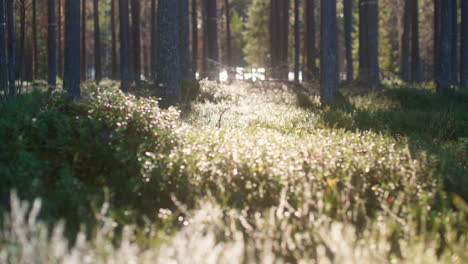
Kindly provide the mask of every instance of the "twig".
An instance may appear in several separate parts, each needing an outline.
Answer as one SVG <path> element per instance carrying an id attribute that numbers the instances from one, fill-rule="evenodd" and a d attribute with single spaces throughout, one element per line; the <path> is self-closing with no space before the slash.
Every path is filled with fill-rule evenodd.
<path id="1" fill-rule="evenodd" d="M 220 115 L 217 126 L 218 130 L 219 129 L 221 128 L 221 124 L 223 115 L 231 108 L 229 107 L 225 109 L 224 109 Z"/>

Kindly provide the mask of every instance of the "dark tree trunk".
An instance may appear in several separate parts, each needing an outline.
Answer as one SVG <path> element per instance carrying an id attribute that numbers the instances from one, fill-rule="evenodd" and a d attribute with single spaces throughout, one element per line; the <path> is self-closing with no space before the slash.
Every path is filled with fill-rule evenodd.
<path id="1" fill-rule="evenodd" d="M 403 81 L 408 82 L 410 79 L 410 44 L 411 22 L 411 6 L 412 8 L 411 2 L 415 0 L 405 0 L 404 6 L 403 25 L 403 32 L 401 42 L 402 49 L 401 56 L 401 77 Z"/>
<path id="2" fill-rule="evenodd" d="M 57 67 L 56 44 L 56 21 L 55 4 L 55 0 L 48 0 L 48 24 L 49 22 L 48 29 L 48 84 L 53 87 L 57 86 L 56 85 Z"/>
<path id="3" fill-rule="evenodd" d="M 461 33 L 461 69 L 460 74 L 461 88 L 465 89 L 468 88 L 468 0 L 462 0 L 461 5 L 462 16 Z"/>
<path id="4" fill-rule="evenodd" d="M 119 0 L 120 34 L 120 65 L 121 71 L 120 69 L 121 81 L 121 89 L 125 92 L 129 91 L 131 83 L 130 55 L 130 35 L 129 12 L 129 4 L 128 0 Z"/>
<path id="5" fill-rule="evenodd" d="M 287 79 L 289 70 L 288 59 L 288 47 L 289 25 L 289 10 L 290 4 L 289 0 L 271 0 L 270 27 L 270 32 L 271 44 L 270 48 L 272 77 L 278 79 Z"/>
<path id="6" fill-rule="evenodd" d="M 189 11 L 189 0 L 179 0 L 179 51 L 181 72 L 181 76 L 182 80 L 186 80 L 191 78 L 190 65 L 190 34 Z"/>
<path id="7" fill-rule="evenodd" d="M 95 69 L 95 80 L 98 85 L 100 81 L 101 81 L 102 77 L 101 54 L 101 40 L 100 35 L 99 14 L 99 5 L 98 0 L 94 0 L 93 2 L 94 28 L 94 47 Z"/>
<path id="8" fill-rule="evenodd" d="M 411 81 L 417 83 L 422 81 L 421 74 L 422 76 L 421 69 L 421 65 L 419 47 L 419 11 L 418 0 L 412 0 L 411 15 L 412 20 L 411 25 Z"/>
<path id="9" fill-rule="evenodd" d="M 8 82 L 8 62 L 6 46 L 6 37 L 7 31 L 6 27 L 5 8 L 5 4 L 4 0 L 0 0 L 0 91 L 3 91 L 5 95 L 7 94 Z"/>
<path id="10" fill-rule="evenodd" d="M 82 22 L 81 29 L 81 79 L 86 81 L 87 77 L 87 56 L 86 45 L 87 39 L 86 41 L 87 23 L 86 24 L 87 16 L 87 8 L 86 1 L 88 0 L 81 0 L 82 2 L 82 11 L 81 24 Z"/>
<path id="11" fill-rule="evenodd" d="M 15 0 L 6 0 L 6 12 L 8 28 L 8 64 L 9 78 L 8 76 L 9 82 L 8 84 L 9 88 L 9 95 L 13 97 L 16 93 L 16 46 L 15 23 Z"/>
<path id="12" fill-rule="evenodd" d="M 197 10 L 198 10 L 197 0 L 192 0 L 192 72 L 194 75 L 197 71 L 198 59 L 198 14 Z"/>
<path id="13" fill-rule="evenodd" d="M 433 21 L 434 25 L 433 48 L 433 78 L 436 83 L 438 79 L 437 74 L 438 74 L 439 60 L 440 41 L 441 15 L 441 0 L 434 0 L 434 16 Z"/>
<path id="14" fill-rule="evenodd" d="M 338 75 L 337 52 L 337 33 L 336 10 L 336 0 L 321 0 L 321 54 L 320 65 L 321 71 L 320 86 L 321 102 L 325 105 L 329 105 L 333 103 L 335 93 L 338 89 Z"/>
<path id="15" fill-rule="evenodd" d="M 227 72 L 228 82 L 230 82 L 232 78 L 232 73 L 231 69 L 232 65 L 232 44 L 231 27 L 230 22 L 231 24 L 231 10 L 229 0 L 224 0 L 225 7 L 226 31 L 226 64 L 228 68 Z"/>
<path id="16" fill-rule="evenodd" d="M 19 73 L 18 75 L 20 80 L 23 81 L 25 80 L 26 65 L 25 61 L 26 55 L 25 45 L 26 29 L 26 16 L 27 6 L 26 6 L 22 4 L 20 7 L 20 31 L 19 48 L 18 57 L 19 69 Z"/>
<path id="17" fill-rule="evenodd" d="M 141 73 L 141 43 L 140 34 L 141 36 L 140 27 L 141 26 L 140 19 L 140 0 L 131 0 L 131 4 L 132 26 L 132 50 L 133 54 L 132 58 L 133 66 L 133 78 L 137 85 L 140 81 Z"/>
<path id="18" fill-rule="evenodd" d="M 452 69 L 451 80 L 451 84 L 455 86 L 459 84 L 459 67 L 458 46 L 458 26 L 459 28 L 458 21 L 458 1 L 456 0 L 451 0 L 452 2 L 452 10 L 451 8 L 452 13 L 451 17 L 452 21 L 451 23 L 452 27 L 452 47 L 451 52 L 452 60 L 452 64 L 451 71 Z"/>
<path id="19" fill-rule="evenodd" d="M 359 50 L 360 54 L 359 58 L 360 62 L 359 69 L 359 80 L 365 84 L 375 88 L 379 86 L 379 74 L 378 51 L 378 0 L 359 0 L 360 5 L 359 10 L 359 15 L 360 19 L 359 23 L 360 30 L 359 34 L 360 46 Z"/>
<path id="20" fill-rule="evenodd" d="M 80 0 L 66 0 L 65 27 L 65 54 L 64 63 L 65 67 L 64 72 L 64 88 L 67 90 L 70 97 L 75 99 L 80 97 Z"/>
<path id="21" fill-rule="evenodd" d="M 206 4 L 207 12 L 206 11 L 207 18 L 207 55 L 208 63 L 207 61 L 208 69 L 208 74 L 211 80 L 218 80 L 218 64 L 217 66 L 219 56 L 218 53 L 218 44 L 217 21 L 217 0 L 207 0 L 207 6 Z"/>
<path id="22" fill-rule="evenodd" d="M 111 22 L 110 20 L 111 26 L 111 69 L 112 73 L 111 74 L 113 79 L 117 79 L 118 78 L 117 55 L 117 42 L 116 25 L 115 16 L 116 18 L 115 2 L 118 0 L 111 0 Z"/>
<path id="23" fill-rule="evenodd" d="M 345 43 L 346 65 L 346 79 L 348 82 L 352 81 L 354 77 L 353 64 L 353 57 L 352 50 L 353 46 L 352 43 L 353 21 L 353 0 L 344 0 L 343 4 L 344 6 L 344 33 Z"/>
<path id="24" fill-rule="evenodd" d="M 208 51 L 208 24 L 207 7 L 208 3 L 207 0 L 203 1 L 202 2 L 202 8 L 201 6 L 202 14 L 202 21 L 203 21 L 202 25 L 203 29 L 202 42 L 202 61 L 201 65 L 202 67 L 200 75 L 202 78 L 206 78 L 208 75 L 208 70 L 209 72 L 208 65 L 208 56 L 209 58 Z"/>
<path id="25" fill-rule="evenodd" d="M 63 10 L 62 1 L 64 0 L 58 0 L 58 18 L 57 22 L 58 26 L 58 37 L 57 41 L 58 45 L 57 55 L 58 59 L 58 74 L 62 79 L 63 77 L 63 29 L 62 22 L 63 14 Z"/>
<path id="26" fill-rule="evenodd" d="M 154 81 L 156 78 L 156 61 L 157 53 L 156 55 L 157 43 L 157 36 L 156 27 L 157 23 L 156 6 L 156 0 L 151 0 L 151 57 L 150 55 L 151 61 L 151 77 Z"/>
<path id="27" fill-rule="evenodd" d="M 181 102 L 181 73 L 179 53 L 179 27 L 178 23 L 179 1 L 169 0 L 159 0 L 158 13 L 158 39 L 157 62 L 158 60 L 157 74 L 159 85 L 163 98 L 169 102 L 176 101 Z"/>
<path id="28" fill-rule="evenodd" d="M 440 43 L 439 50 L 437 50 L 438 60 L 439 63 L 437 69 L 437 91 L 440 93 L 447 91 L 450 87 L 452 68 L 452 42 L 452 31 L 453 27 L 449 26 L 440 26 Z M 453 3 L 451 0 L 445 1 L 441 1 L 441 25 L 451 25 L 453 12 L 452 13 Z"/>
<path id="29" fill-rule="evenodd" d="M 305 0 L 305 7 L 304 18 L 306 30 L 305 35 L 306 67 L 304 76 L 305 80 L 312 80 L 318 77 L 318 69 L 316 63 L 317 56 L 316 41 L 316 29 L 315 10 L 315 6 L 316 0 Z"/>
<path id="30" fill-rule="evenodd" d="M 295 60 L 294 69 L 294 81 L 298 84 L 300 80 L 299 81 L 300 60 L 300 30 L 299 9 L 299 0 L 295 0 L 294 3 L 294 21 L 295 19 L 294 26 L 295 46 L 295 52 L 294 56 Z"/>
<path id="31" fill-rule="evenodd" d="M 39 78 L 38 77 L 39 70 L 38 63 L 39 59 L 38 54 L 38 47 L 37 38 L 38 40 L 37 31 L 37 0 L 32 0 L 32 44 L 33 48 L 32 65 L 33 70 L 32 75 L 33 79 Z"/>

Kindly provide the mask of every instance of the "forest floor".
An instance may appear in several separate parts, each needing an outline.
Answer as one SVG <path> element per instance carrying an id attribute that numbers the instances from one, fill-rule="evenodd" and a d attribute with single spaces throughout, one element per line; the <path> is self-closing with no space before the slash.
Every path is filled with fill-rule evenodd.
<path id="1" fill-rule="evenodd" d="M 0 152 L 0 210 L 6 211 L 0 236 L 0 263 L 348 263 L 468 263 L 468 94 L 454 91 L 443 95 L 437 95 L 431 85 L 414 87 L 399 84 L 385 85 L 382 90 L 371 92 L 352 86 L 343 87 L 337 105 L 322 108 L 313 92 L 272 83 L 239 83 L 224 85 L 202 80 L 200 95 L 180 112 L 176 108 L 162 109 L 156 99 L 120 93 L 118 83 L 106 82 L 98 87 L 92 84 L 83 85 L 83 100 L 69 103 L 61 92 L 35 91 L 0 105 L 0 140 L 3 148 Z M 42 205 L 35 203 L 32 209 L 20 200 L 30 201 L 41 197 Z M 56 225 L 58 219 L 66 219 L 66 226 Z"/>

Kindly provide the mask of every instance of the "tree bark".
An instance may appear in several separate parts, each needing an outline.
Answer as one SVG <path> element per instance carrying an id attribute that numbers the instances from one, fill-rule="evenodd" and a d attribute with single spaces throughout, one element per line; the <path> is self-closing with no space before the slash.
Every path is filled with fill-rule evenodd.
<path id="1" fill-rule="evenodd" d="M 156 4 L 156 0 L 151 0 L 151 58 L 151 79 L 156 80 L 156 61 L 157 53 L 156 55 L 157 43 L 157 36 L 156 27 L 157 23 Z"/>
<path id="2" fill-rule="evenodd" d="M 25 46 L 26 28 L 26 16 L 27 6 L 23 4 L 21 4 L 20 9 L 20 29 L 19 48 L 18 55 L 19 71 L 18 76 L 21 81 L 24 81 L 25 79 L 26 66 L 25 62 L 26 54 Z"/>
<path id="3" fill-rule="evenodd" d="M 294 80 L 298 85 L 300 81 L 299 79 L 300 61 L 300 29 L 299 8 L 300 0 L 295 0 L 294 3 L 294 26 L 295 46 L 295 52 L 294 56 L 295 60 L 294 69 Z"/>
<path id="4" fill-rule="evenodd" d="M 16 93 L 16 45 L 15 22 L 15 0 L 6 0 L 6 10 L 8 33 L 8 67 L 9 75 L 8 73 L 9 83 L 8 82 L 9 89 L 9 95 L 13 97 Z"/>
<path id="5" fill-rule="evenodd" d="M 58 29 L 58 35 L 57 42 L 58 47 L 57 51 L 58 63 L 58 76 L 62 78 L 63 78 L 63 70 L 64 72 L 63 65 L 63 34 L 63 28 L 62 24 L 63 12 L 62 0 L 58 0 L 58 17 L 57 21 Z"/>
<path id="6" fill-rule="evenodd" d="M 7 94 L 8 84 L 8 65 L 6 36 L 7 32 L 6 24 L 5 9 L 5 4 L 4 0 L 0 0 L 0 91 L 3 91 L 5 95 Z"/>
<path id="7" fill-rule="evenodd" d="M 65 27 L 65 57 L 64 63 L 65 67 L 64 72 L 64 87 L 68 92 L 69 96 L 73 99 L 80 98 L 80 0 L 66 0 Z"/>
<path id="8" fill-rule="evenodd" d="M 353 62 L 353 58 L 352 49 L 353 47 L 352 43 L 353 21 L 353 0 L 343 0 L 344 10 L 344 30 L 346 61 L 346 81 L 351 82 L 354 77 Z"/>
<path id="9" fill-rule="evenodd" d="M 140 34 L 141 36 L 140 27 L 141 26 L 140 19 L 140 0 L 131 0 L 131 4 L 132 26 L 132 48 L 133 54 L 132 58 L 133 66 L 133 78 L 137 85 L 141 79 L 141 41 Z"/>
<path id="10" fill-rule="evenodd" d="M 289 10 L 290 4 L 289 0 L 271 0 L 270 27 L 270 32 L 271 44 L 270 48 L 271 64 L 272 77 L 276 79 L 287 79 L 289 71 L 288 58 L 288 47 L 289 25 Z"/>
<path id="11" fill-rule="evenodd" d="M 37 38 L 38 40 L 37 31 L 37 0 L 32 0 L 32 34 L 33 50 L 32 69 L 33 67 L 32 78 L 33 80 L 37 78 L 38 78 L 39 70 L 38 63 L 39 59 L 38 52 L 38 47 Z"/>
<path id="12" fill-rule="evenodd" d="M 452 61 L 452 65 L 451 84 L 455 86 L 459 84 L 459 71 L 458 42 L 458 26 L 459 28 L 458 21 L 458 1 L 456 0 L 451 0 L 452 2 L 452 10 L 451 8 L 452 13 L 451 17 L 452 21 L 451 20 L 452 30 L 452 47 L 451 51 Z"/>
<path id="13" fill-rule="evenodd" d="M 461 30 L 461 67 L 460 76 L 461 84 L 461 88 L 466 89 L 468 88 L 468 0 L 461 0 L 462 21 Z"/>
<path id="14" fill-rule="evenodd" d="M 86 81 L 87 77 L 87 56 L 86 58 L 87 53 L 86 49 L 86 45 L 87 39 L 86 41 L 87 23 L 86 24 L 87 16 L 87 8 L 86 1 L 88 0 L 81 0 L 82 2 L 82 10 L 81 8 L 82 13 L 81 24 L 82 22 L 81 29 L 81 79 Z"/>
<path id="15" fill-rule="evenodd" d="M 116 25 L 115 16 L 116 18 L 115 2 L 118 0 L 111 0 L 111 22 L 110 20 L 111 26 L 111 66 L 112 76 L 113 80 L 118 78 L 117 53 L 117 40 Z"/>
<path id="16" fill-rule="evenodd" d="M 161 89 L 161 93 L 164 99 L 170 102 L 176 101 L 180 103 L 182 94 L 181 89 L 181 71 L 179 54 L 179 22 L 178 17 L 179 1 L 169 0 L 159 0 L 158 15 L 158 42 L 157 59 L 158 63 L 157 70 L 158 82 Z"/>
<path id="17" fill-rule="evenodd" d="M 193 72 L 194 76 L 198 69 L 197 64 L 198 66 L 198 13 L 198 9 L 197 0 L 192 0 L 192 74 Z"/>
<path id="18" fill-rule="evenodd" d="M 437 85 L 437 90 L 440 94 L 446 91 L 450 88 L 451 81 L 452 65 L 452 32 L 453 26 L 440 26 L 440 46 L 437 52 L 438 56 L 437 79 L 436 83 Z M 453 12 L 452 13 L 453 3 L 451 0 L 446 1 L 441 1 L 441 25 L 451 25 Z"/>
<path id="19" fill-rule="evenodd" d="M 337 33 L 336 10 L 336 0 L 321 0 L 321 54 L 320 65 L 321 71 L 320 86 L 321 102 L 325 105 L 329 105 L 333 103 L 335 93 L 338 89 L 338 74 L 337 51 Z"/>
<path id="20" fill-rule="evenodd" d="M 208 74 L 211 80 L 218 80 L 218 67 L 217 63 L 219 62 L 218 45 L 217 19 L 217 0 L 207 0 L 207 6 L 206 4 L 207 12 L 206 11 L 207 18 L 207 55 L 208 63 L 207 61 L 208 70 Z"/>
<path id="21" fill-rule="evenodd" d="M 187 80 L 191 78 L 190 65 L 191 67 L 190 58 L 190 34 L 189 11 L 189 0 L 178 0 L 179 2 L 178 16 L 179 22 L 179 53 L 181 72 L 181 76 L 182 80 Z"/>
<path id="22" fill-rule="evenodd" d="M 359 35 L 360 45 L 359 54 L 360 52 L 359 80 L 365 84 L 374 88 L 379 87 L 379 73 L 378 50 L 378 0 L 359 0 L 360 7 L 359 8 L 359 15 L 360 19 L 359 23 L 360 30 Z"/>
<path id="23" fill-rule="evenodd" d="M 56 22 L 55 4 L 55 0 L 48 0 L 48 24 L 49 22 L 48 29 L 48 84 L 53 87 L 57 86 L 56 85 L 57 67 L 56 44 L 56 29 L 57 25 Z"/>
<path id="24" fill-rule="evenodd" d="M 316 41 L 316 33 L 315 6 L 316 0 L 305 0 L 305 18 L 304 16 L 306 30 L 305 35 L 305 40 L 306 62 L 306 68 L 304 76 L 306 80 L 312 80 L 318 77 L 318 69 L 316 63 L 317 56 Z"/>
<path id="25" fill-rule="evenodd" d="M 434 0 L 434 17 L 433 24 L 434 28 L 433 45 L 433 78 L 436 83 L 438 79 L 437 73 L 438 75 L 439 59 L 439 55 L 438 53 L 440 49 L 440 43 L 441 13 L 441 0 Z"/>
<path id="26" fill-rule="evenodd" d="M 408 82 L 410 79 L 410 47 L 411 25 L 411 6 L 412 8 L 411 2 L 415 0 L 405 0 L 404 6 L 403 25 L 403 32 L 401 42 L 402 40 L 401 67 L 401 77 L 403 81 Z"/>
<path id="27" fill-rule="evenodd" d="M 230 67 L 234 66 L 232 64 L 232 46 L 231 25 L 231 11 L 230 4 L 229 0 L 224 0 L 225 9 L 226 29 L 226 64 L 228 67 L 227 74 L 228 80 L 226 81 L 230 82 L 232 78 L 232 72 L 230 68 Z"/>
<path id="28" fill-rule="evenodd" d="M 94 28 L 94 46 L 95 74 L 95 78 L 96 84 L 99 84 L 102 78 L 102 74 L 101 55 L 101 38 L 100 34 L 99 13 L 99 5 L 98 0 L 94 0 L 93 3 Z"/>
<path id="29" fill-rule="evenodd" d="M 120 61 L 121 89 L 125 92 L 129 91 L 131 83 L 130 55 L 130 35 L 129 12 L 129 4 L 128 0 L 119 0 L 120 34 Z"/>
<path id="30" fill-rule="evenodd" d="M 420 59 L 419 38 L 419 11 L 418 0 L 412 0 L 411 15 L 412 20 L 411 25 L 411 64 L 411 82 L 418 83 L 422 81 L 421 63 Z"/>

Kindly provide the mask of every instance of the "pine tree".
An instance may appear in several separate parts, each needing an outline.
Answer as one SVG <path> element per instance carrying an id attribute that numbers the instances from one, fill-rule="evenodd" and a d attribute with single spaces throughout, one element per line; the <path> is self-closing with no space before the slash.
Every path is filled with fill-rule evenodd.
<path id="1" fill-rule="evenodd" d="M 6 93 L 7 95 L 8 81 L 8 65 L 6 45 L 6 37 L 7 31 L 6 27 L 5 8 L 5 2 L 4 0 L 0 0 L 0 91 L 3 91 L 5 95 Z"/>
<path id="2" fill-rule="evenodd" d="M 179 50 L 180 58 L 181 76 L 182 80 L 186 80 L 192 77 L 190 69 L 191 64 L 190 59 L 190 39 L 189 6 L 189 0 L 179 0 Z"/>
<path id="3" fill-rule="evenodd" d="M 80 0 L 66 0 L 65 25 L 65 47 L 64 66 L 65 64 L 64 73 L 64 87 L 68 92 L 69 96 L 73 99 L 80 98 L 80 26 Z"/>
<path id="4" fill-rule="evenodd" d="M 97 84 L 99 84 L 102 78 L 101 54 L 101 37 L 99 19 L 99 4 L 98 0 L 93 0 L 93 7 L 94 29 L 94 55 L 95 63 L 94 61 L 95 71 L 95 80 Z"/>
<path id="5" fill-rule="evenodd" d="M 7 24 L 8 46 L 7 50 L 8 54 L 8 77 L 9 95 L 12 96 L 16 95 L 16 45 L 15 22 L 15 4 L 16 0 L 6 0 L 6 10 Z"/>
<path id="6" fill-rule="evenodd" d="M 439 64 L 437 66 L 437 78 L 436 82 L 437 86 L 437 91 L 440 93 L 447 91 L 449 88 L 451 83 L 452 65 L 452 26 L 440 26 L 440 42 L 439 50 L 435 51 L 437 52 L 438 60 Z M 452 19 L 453 11 L 452 13 L 453 3 L 451 0 L 441 1 L 441 10 L 440 19 L 441 25 L 451 25 L 453 21 Z"/>
<path id="7" fill-rule="evenodd" d="M 316 25 L 315 14 L 316 0 L 305 0 L 305 9 L 304 13 L 305 29 L 306 27 L 305 34 L 305 43 L 306 67 L 304 76 L 306 80 L 312 80 L 317 78 L 318 73 L 318 69 L 316 63 L 317 58 L 316 37 Z"/>
<path id="8" fill-rule="evenodd" d="M 336 10 L 336 0 L 321 0 L 321 52 L 320 65 L 321 71 L 320 86 L 321 102 L 325 105 L 329 105 L 333 103 L 335 93 L 338 89 L 338 74 L 337 51 L 337 33 Z"/>
<path id="9" fill-rule="evenodd" d="M 352 49 L 353 51 L 352 42 L 353 20 L 353 0 L 343 0 L 344 16 L 344 33 L 345 45 L 346 67 L 346 79 L 348 82 L 352 81 L 354 77 L 353 62 L 353 58 Z"/>
<path id="10" fill-rule="evenodd" d="M 53 87 L 57 86 L 56 85 L 57 67 L 56 44 L 56 21 L 55 4 L 55 0 L 48 0 L 48 57 L 48 84 Z"/>
<path id="11" fill-rule="evenodd" d="M 359 0 L 359 79 L 361 82 L 374 88 L 379 86 L 379 73 L 378 50 L 378 0 Z"/>
<path id="12" fill-rule="evenodd" d="M 125 92 L 129 91 L 131 83 L 130 55 L 130 36 L 129 13 L 129 4 L 128 0 L 119 0 L 119 10 L 120 32 L 120 61 L 121 89 Z"/>
<path id="13" fill-rule="evenodd" d="M 131 0 L 131 5 L 132 27 L 132 50 L 133 54 L 132 58 L 133 66 L 133 78 L 137 85 L 140 81 L 141 71 L 141 34 L 140 29 L 141 25 L 140 18 L 140 0 Z"/>
<path id="14" fill-rule="evenodd" d="M 468 0 L 461 0 L 462 21 L 461 28 L 461 69 L 460 73 L 461 87 L 465 89 L 468 88 Z"/>

